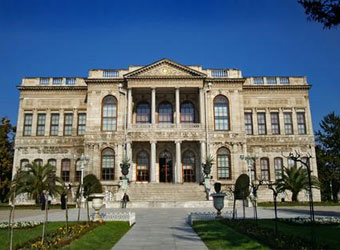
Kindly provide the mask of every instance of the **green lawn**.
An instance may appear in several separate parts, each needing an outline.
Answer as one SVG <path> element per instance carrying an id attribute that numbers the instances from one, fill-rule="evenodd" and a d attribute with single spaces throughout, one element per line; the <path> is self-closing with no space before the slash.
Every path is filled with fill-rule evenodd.
<path id="1" fill-rule="evenodd" d="M 279 207 L 286 207 L 303 206 L 309 206 L 309 202 L 278 202 L 277 205 Z M 340 206 L 340 204 L 338 201 L 337 203 L 333 202 L 313 202 L 314 206 Z M 274 206 L 273 202 L 259 202 L 258 205 L 260 207 L 268 207 L 273 208 Z"/>
<path id="2" fill-rule="evenodd" d="M 314 227 L 314 232 L 313 237 L 316 242 L 323 243 L 329 245 L 331 249 L 340 249 L 340 225 L 336 226 L 324 225 L 319 225 Z M 282 222 L 278 222 L 278 229 L 283 232 L 287 234 L 294 234 L 304 238 L 310 241 L 311 233 L 310 226 L 306 226 L 289 224 Z M 273 220 L 259 220 L 259 226 L 271 228 L 274 230 L 275 224 Z"/>
<path id="3" fill-rule="evenodd" d="M 19 245 L 27 241 L 38 237 L 41 236 L 42 230 L 42 225 L 33 228 L 27 229 L 14 229 L 14 234 L 13 238 L 14 246 Z M 8 229 L 0 229 L 0 242 L 1 242 L 0 246 L 0 250 L 4 249 L 8 249 L 9 231 Z M 50 232 L 55 230 L 60 227 L 61 227 L 66 223 L 60 222 L 49 222 L 47 226 L 47 232 Z"/>
<path id="4" fill-rule="evenodd" d="M 111 249 L 130 228 L 128 222 L 106 222 L 105 224 L 96 228 L 82 237 L 77 240 L 73 241 L 70 246 L 63 248 L 64 249 L 80 250 L 89 249 Z"/>
<path id="5" fill-rule="evenodd" d="M 193 228 L 203 241 L 210 250 L 229 249 L 269 249 L 269 248 L 248 237 L 237 232 L 225 225 L 219 221 L 195 221 L 193 227 Z"/>

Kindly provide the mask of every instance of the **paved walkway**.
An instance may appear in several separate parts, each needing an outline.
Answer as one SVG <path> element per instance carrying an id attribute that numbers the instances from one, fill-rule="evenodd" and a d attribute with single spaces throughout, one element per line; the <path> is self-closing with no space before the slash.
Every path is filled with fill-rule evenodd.
<path id="1" fill-rule="evenodd" d="M 193 212 L 201 212 L 214 211 L 213 209 L 201 208 L 141 208 L 137 209 L 103 209 L 102 212 L 126 212 L 131 211 L 136 213 L 136 223 L 126 235 L 117 243 L 113 249 L 118 250 L 122 249 L 126 250 L 139 249 L 158 249 L 162 250 L 173 249 L 193 249 L 198 250 L 207 248 L 193 230 L 186 222 L 188 213 Z M 16 215 L 16 221 L 43 221 L 44 217 L 44 213 L 39 210 L 17 210 Z M 286 217 L 309 216 L 308 207 L 294 207 L 290 208 L 278 208 L 278 216 L 282 218 Z M 335 216 L 340 217 L 340 207 L 315 207 L 317 216 Z M 65 211 L 61 210 L 49 210 L 49 221 L 65 221 Z M 273 218 L 274 214 L 273 209 L 267 208 L 258 208 L 258 214 L 259 218 Z M 78 209 L 69 209 L 69 218 L 71 222 L 77 220 Z M 0 221 L 7 221 L 9 212 L 0 209 Z M 253 208 L 246 208 L 246 217 L 253 217 Z M 86 220 L 86 211 L 82 208 L 81 220 Z M 238 207 L 238 217 L 243 217 L 242 209 Z M 232 209 L 227 207 L 224 211 Z M 93 213 L 92 208 L 90 213 Z"/>

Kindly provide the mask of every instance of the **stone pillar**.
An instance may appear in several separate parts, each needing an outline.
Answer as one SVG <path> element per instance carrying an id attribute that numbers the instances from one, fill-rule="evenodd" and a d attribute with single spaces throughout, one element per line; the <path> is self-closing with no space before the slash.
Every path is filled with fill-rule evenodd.
<path id="1" fill-rule="evenodd" d="M 175 141 L 176 145 L 176 167 L 174 173 L 175 178 L 174 181 L 176 183 L 182 183 L 182 171 L 181 154 L 181 141 Z"/>
<path id="2" fill-rule="evenodd" d="M 151 93 L 151 123 L 154 124 L 155 124 L 156 103 L 156 89 L 154 88 L 152 88 Z"/>
<path id="3" fill-rule="evenodd" d="M 281 107 L 279 110 L 279 122 L 280 134 L 285 134 L 284 119 L 283 109 Z"/>
<path id="4" fill-rule="evenodd" d="M 294 107 L 292 111 L 292 115 L 293 131 L 294 135 L 297 135 L 298 133 L 297 117 L 296 110 Z"/>
<path id="5" fill-rule="evenodd" d="M 197 181 L 200 182 L 202 182 L 204 177 L 203 169 L 202 167 L 202 163 L 205 163 L 206 155 L 206 146 L 205 141 L 201 141 L 200 144 L 200 152 L 201 156 L 200 161 L 199 170 L 197 172 L 199 173 L 197 177 Z"/>
<path id="6" fill-rule="evenodd" d="M 257 111 L 254 107 L 252 110 L 252 119 L 253 129 L 253 133 L 254 135 L 258 135 L 258 122 L 257 115 Z"/>
<path id="7" fill-rule="evenodd" d="M 267 108 L 265 113 L 266 119 L 266 125 L 267 135 L 271 135 L 272 134 L 271 123 L 271 113 L 269 108 Z"/>
<path id="8" fill-rule="evenodd" d="M 78 120 L 78 109 L 74 109 L 73 112 L 72 130 L 72 136 L 76 136 L 77 134 L 78 122 L 77 124 Z"/>
<path id="9" fill-rule="evenodd" d="M 51 120 L 51 113 L 50 109 L 47 109 L 46 112 L 45 128 L 45 136 L 49 136 L 51 131 L 50 132 Z M 57 128 L 60 130 L 60 127 Z"/>
<path id="10" fill-rule="evenodd" d="M 150 173 L 150 180 L 153 184 L 154 183 L 159 181 L 156 181 L 156 142 L 154 141 L 152 141 L 150 142 L 151 146 L 151 156 Z"/>
<path id="11" fill-rule="evenodd" d="M 59 123 L 58 130 L 59 128 L 58 133 L 59 136 L 63 136 L 64 120 L 64 111 L 62 108 L 59 113 Z"/>
<path id="12" fill-rule="evenodd" d="M 124 152 L 124 156 L 126 153 L 126 157 L 130 160 L 130 164 L 129 179 L 132 181 L 136 181 L 136 177 L 135 168 L 133 167 L 132 156 L 132 149 L 131 142 L 126 142 L 126 151 Z"/>
<path id="13" fill-rule="evenodd" d="M 128 91 L 127 99 L 128 103 L 127 108 L 127 128 L 130 128 L 132 121 L 132 89 L 130 88 L 128 88 L 127 93 Z"/>
<path id="14" fill-rule="evenodd" d="M 205 115 L 204 98 L 204 90 L 203 88 L 199 88 L 199 104 L 200 114 L 199 112 L 200 116 L 200 123 L 202 127 L 202 129 L 205 123 Z"/>
<path id="15" fill-rule="evenodd" d="M 32 125 L 31 136 L 36 136 L 37 128 L 37 120 L 38 119 L 37 115 L 38 117 L 37 113 L 37 109 L 33 109 L 32 118 Z"/>
<path id="16" fill-rule="evenodd" d="M 180 124 L 180 93 L 179 88 L 175 88 L 175 92 L 176 106 L 176 123 L 177 125 Z"/>

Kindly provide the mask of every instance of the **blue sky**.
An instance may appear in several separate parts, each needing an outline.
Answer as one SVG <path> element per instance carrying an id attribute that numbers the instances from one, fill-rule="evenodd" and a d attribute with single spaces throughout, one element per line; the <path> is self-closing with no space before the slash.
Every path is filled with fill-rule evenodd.
<path id="1" fill-rule="evenodd" d="M 305 75 L 313 86 L 310 93 L 314 129 L 318 129 L 318 125 L 323 116 L 332 111 L 340 115 L 340 83 L 339 79 L 340 67 L 340 29 L 324 30 L 320 24 L 307 21 L 302 8 L 295 0 L 227 0 L 194 1 L 184 0 L 179 1 L 171 0 L 118 1 L 114 0 L 81 1 L 59 0 L 33 0 L 27 1 L 0 0 L 0 81 L 1 85 L 0 98 L 0 117 L 6 116 L 16 124 L 19 96 L 19 92 L 16 87 L 24 76 L 87 76 L 89 68 L 125 68 L 129 65 L 143 65 L 151 63 L 162 58 L 169 58 L 182 64 L 201 65 L 206 68 L 237 68 L 242 70 L 244 76 L 269 75 Z"/>

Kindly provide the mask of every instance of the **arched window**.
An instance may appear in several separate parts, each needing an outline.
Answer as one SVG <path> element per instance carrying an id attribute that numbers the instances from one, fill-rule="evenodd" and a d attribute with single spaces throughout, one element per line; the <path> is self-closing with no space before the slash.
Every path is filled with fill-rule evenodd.
<path id="1" fill-rule="evenodd" d="M 224 148 L 220 148 L 217 152 L 217 165 L 218 175 L 218 179 L 230 179 L 231 177 L 230 157 L 230 151 L 226 148 L 222 147 Z"/>
<path id="2" fill-rule="evenodd" d="M 151 113 L 150 104 L 147 102 L 141 102 L 137 105 L 136 110 L 136 122 L 139 123 L 150 123 L 151 117 Z"/>
<path id="3" fill-rule="evenodd" d="M 296 162 L 291 158 L 288 158 L 288 168 L 292 168 L 292 167 L 296 166 Z"/>
<path id="4" fill-rule="evenodd" d="M 251 179 L 252 181 L 257 180 L 256 171 L 256 164 L 254 160 L 253 163 L 251 166 Z"/>
<path id="5" fill-rule="evenodd" d="M 229 130 L 230 126 L 229 121 L 229 104 L 228 99 L 224 96 L 220 95 L 214 98 L 214 112 L 215 126 L 215 130 Z"/>
<path id="6" fill-rule="evenodd" d="M 163 102 L 159 104 L 158 113 L 159 111 L 159 123 L 173 123 L 173 111 L 171 103 L 167 102 Z"/>
<path id="7" fill-rule="evenodd" d="M 182 161 L 183 167 L 183 178 L 184 182 L 194 182 L 195 180 L 195 155 L 192 151 L 188 150 L 189 151 L 184 152 Z"/>
<path id="8" fill-rule="evenodd" d="M 115 167 L 114 160 L 115 162 L 114 152 L 111 148 L 107 148 L 102 151 L 102 158 L 101 162 L 102 166 L 101 165 L 102 176 L 101 174 L 102 180 L 114 180 L 114 165 Z"/>
<path id="9" fill-rule="evenodd" d="M 275 179 L 277 180 L 282 178 L 283 170 L 283 159 L 280 157 L 276 157 L 274 160 L 275 175 Z"/>
<path id="10" fill-rule="evenodd" d="M 52 166 L 56 167 L 57 164 L 55 159 L 48 159 L 48 164 Z"/>
<path id="11" fill-rule="evenodd" d="M 40 166 L 44 165 L 43 164 L 43 160 L 41 159 L 36 159 L 35 158 L 34 163 Z"/>
<path id="12" fill-rule="evenodd" d="M 149 181 L 149 157 L 147 153 L 148 152 L 142 151 L 138 153 L 137 158 L 137 181 Z"/>
<path id="13" fill-rule="evenodd" d="M 80 166 L 81 168 L 81 163 L 80 159 L 77 159 L 75 163 L 75 181 L 78 182 L 80 181 L 81 175 L 81 170 Z"/>
<path id="14" fill-rule="evenodd" d="M 68 182 L 70 181 L 70 159 L 63 159 L 61 162 L 61 176 L 63 180 L 63 181 Z"/>
<path id="15" fill-rule="evenodd" d="M 102 130 L 105 131 L 112 131 L 116 130 L 117 116 L 117 101 L 115 97 L 110 95 L 108 96 L 107 96 L 103 99 L 102 108 Z"/>
<path id="16" fill-rule="evenodd" d="M 20 162 L 20 170 L 24 171 L 28 171 L 27 170 L 26 166 L 29 164 L 29 160 L 27 159 L 22 159 Z"/>
<path id="17" fill-rule="evenodd" d="M 269 159 L 267 158 L 262 158 L 260 159 L 261 173 L 261 179 L 263 180 L 267 180 L 267 182 L 270 178 L 269 167 Z"/>
<path id="18" fill-rule="evenodd" d="M 193 103 L 189 101 L 186 101 L 181 104 L 181 123 L 194 123 L 195 121 L 195 109 Z"/>

